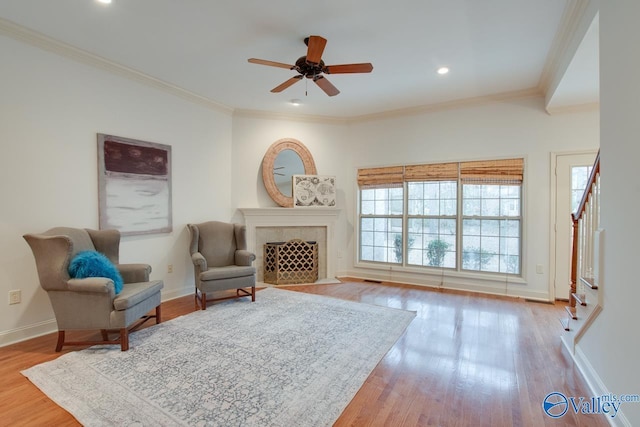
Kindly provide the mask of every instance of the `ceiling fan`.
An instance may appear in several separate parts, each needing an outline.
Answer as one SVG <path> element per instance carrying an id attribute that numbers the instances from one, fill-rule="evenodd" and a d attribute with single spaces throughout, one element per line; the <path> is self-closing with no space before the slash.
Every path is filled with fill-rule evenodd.
<path id="1" fill-rule="evenodd" d="M 271 61 L 253 58 L 248 59 L 248 62 L 256 64 L 278 67 L 297 71 L 299 74 L 289 79 L 271 90 L 271 92 L 276 93 L 281 92 L 300 80 L 304 77 L 311 79 L 329 96 L 335 96 L 341 92 L 322 75 L 324 74 L 365 73 L 371 72 L 374 66 L 370 63 L 361 63 L 334 65 L 326 65 L 322 59 L 321 59 L 327 40 L 320 36 L 313 35 L 303 39 L 308 48 L 306 55 L 298 58 L 294 65 Z"/>

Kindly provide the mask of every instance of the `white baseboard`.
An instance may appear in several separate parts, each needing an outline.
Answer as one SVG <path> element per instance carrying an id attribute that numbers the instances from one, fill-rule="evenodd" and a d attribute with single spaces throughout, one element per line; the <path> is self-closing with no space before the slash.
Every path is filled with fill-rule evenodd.
<path id="1" fill-rule="evenodd" d="M 48 334 L 57 332 L 57 324 L 54 318 L 38 323 L 0 332 L 0 347 L 6 346 Z M 191 287 L 162 293 L 162 302 L 193 294 L 193 289 Z"/>
<path id="2" fill-rule="evenodd" d="M 57 331 L 57 324 L 54 318 L 45 321 L 30 325 L 1 332 L 0 335 L 0 347 L 2 347 L 37 337 L 48 334 L 53 333 Z"/>
<path id="3" fill-rule="evenodd" d="M 360 279 L 377 280 L 386 282 L 407 284 L 442 289 L 465 291 L 494 295 L 523 298 L 539 301 L 546 302 L 550 301 L 548 292 L 529 291 L 523 283 L 499 283 L 489 280 L 484 283 L 480 283 L 480 281 L 448 276 L 443 279 L 436 275 L 417 274 L 412 272 L 408 272 L 368 269 L 356 269 L 348 271 L 342 272 L 336 277 L 351 277 Z"/>
<path id="4" fill-rule="evenodd" d="M 578 343 L 575 346 L 575 353 L 571 354 L 573 359 L 586 382 L 594 397 L 595 396 L 602 396 L 611 394 L 602 380 L 589 361 L 587 357 L 581 349 Z M 623 412 L 624 404 L 613 419 L 612 417 L 605 417 L 611 426 L 618 427 L 632 427 L 631 423 L 625 416 Z"/>

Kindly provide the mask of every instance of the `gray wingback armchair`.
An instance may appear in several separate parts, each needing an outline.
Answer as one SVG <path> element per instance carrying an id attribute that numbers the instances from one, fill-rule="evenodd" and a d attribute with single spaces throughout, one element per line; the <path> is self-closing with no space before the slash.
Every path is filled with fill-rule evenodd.
<path id="1" fill-rule="evenodd" d="M 197 224 L 187 224 L 191 235 L 190 252 L 195 272 L 195 296 L 196 308 L 199 302 L 202 309 L 206 310 L 207 301 L 211 301 L 248 296 L 255 302 L 256 269 L 251 264 L 256 259 L 255 254 L 247 251 L 246 234 L 246 229 L 244 225 L 214 221 Z M 207 293 L 236 289 L 236 295 L 217 298 L 207 298 Z M 250 287 L 250 292 L 245 289 Z"/>
<path id="2" fill-rule="evenodd" d="M 161 290 L 163 286 L 163 280 L 148 280 L 152 268 L 146 264 L 119 264 L 120 233 L 116 230 L 97 230 L 62 227 L 55 227 L 41 234 L 27 234 L 23 236 L 31 248 L 35 258 L 40 285 L 48 293 L 55 315 L 58 327 L 57 353 L 66 345 L 120 344 L 122 352 L 129 349 L 129 332 L 136 329 L 149 319 L 155 318 L 157 324 L 161 322 Z M 103 277 L 71 278 L 68 271 L 69 263 L 77 253 L 85 250 L 98 251 L 107 256 L 121 274 L 124 284 L 120 293 L 116 295 L 113 280 Z M 102 334 L 102 341 L 65 341 L 65 331 L 99 329 Z M 109 333 L 115 331 L 120 333 L 117 339 L 109 340 Z M 155 308 L 155 315 L 148 313 Z"/>

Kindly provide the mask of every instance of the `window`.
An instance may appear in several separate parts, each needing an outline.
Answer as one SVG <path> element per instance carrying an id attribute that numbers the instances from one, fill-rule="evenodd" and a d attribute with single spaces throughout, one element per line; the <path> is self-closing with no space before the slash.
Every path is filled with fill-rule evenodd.
<path id="1" fill-rule="evenodd" d="M 360 260 L 388 263 L 402 263 L 404 243 L 403 238 L 404 192 L 403 186 L 404 166 L 397 167 L 362 169 L 358 171 L 358 184 L 361 188 L 360 195 L 360 247 L 359 256 Z"/>
<path id="2" fill-rule="evenodd" d="M 482 184 L 463 184 L 462 253 L 462 270 L 468 270 L 520 274 L 520 185 Z"/>
<path id="3" fill-rule="evenodd" d="M 403 205 L 403 187 L 392 187 L 390 188 L 381 188 L 365 189 L 361 191 L 360 243 L 360 256 L 361 260 L 391 263 L 402 263 L 402 241 L 403 229 L 402 225 Z"/>
<path id="4" fill-rule="evenodd" d="M 523 159 L 500 160 L 420 165 L 387 168 L 363 169 L 358 170 L 358 183 L 360 187 L 360 260 L 428 268 L 433 267 L 464 271 L 500 273 L 521 275 L 521 239 L 522 219 L 521 212 Z"/>
<path id="5" fill-rule="evenodd" d="M 594 166 L 573 166 L 571 169 L 571 178 L 572 212 L 576 212 L 578 208 L 584 193 L 589 178 L 592 170 Z"/>
<path id="6" fill-rule="evenodd" d="M 408 217 L 407 222 L 408 234 L 408 255 L 407 264 L 414 265 L 456 268 L 456 237 L 457 181 L 434 181 L 432 182 L 411 182 L 407 183 L 408 191 Z"/>

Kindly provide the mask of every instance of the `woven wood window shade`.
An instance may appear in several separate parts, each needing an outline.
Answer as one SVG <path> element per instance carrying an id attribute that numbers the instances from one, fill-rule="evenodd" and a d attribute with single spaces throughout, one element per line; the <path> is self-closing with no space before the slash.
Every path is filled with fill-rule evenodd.
<path id="1" fill-rule="evenodd" d="M 430 164 L 405 166 L 404 181 L 427 181 L 458 180 L 458 169 L 459 163 L 455 162 L 456 163 L 450 163 Z"/>
<path id="2" fill-rule="evenodd" d="M 524 164 L 524 159 L 512 159 L 492 160 L 464 162 L 460 163 L 460 176 L 463 182 L 485 182 L 498 183 L 521 184 L 523 180 Z"/>
<path id="3" fill-rule="evenodd" d="M 403 186 L 404 176 L 404 166 L 395 166 L 393 167 L 372 168 L 358 169 L 357 181 L 360 188 L 398 187 Z"/>

